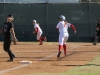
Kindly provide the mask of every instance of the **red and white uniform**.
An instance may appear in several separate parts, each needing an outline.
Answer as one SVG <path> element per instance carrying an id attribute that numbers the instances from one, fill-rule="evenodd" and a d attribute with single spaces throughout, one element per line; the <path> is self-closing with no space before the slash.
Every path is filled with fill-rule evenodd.
<path id="1" fill-rule="evenodd" d="M 35 23 L 34 28 L 37 34 L 37 40 L 39 40 L 43 32 L 42 31 L 42 30 L 38 24 L 36 24 Z"/>
<path id="2" fill-rule="evenodd" d="M 65 56 L 67 52 L 66 51 L 66 42 L 69 36 L 68 31 L 68 27 L 70 27 L 75 31 L 76 30 L 74 26 L 73 25 L 69 23 L 65 24 L 65 22 L 64 21 L 60 21 L 57 25 L 56 28 L 59 29 L 59 34 L 60 32 L 59 37 L 59 51 L 60 53 L 63 47 L 64 51 Z M 59 56 L 59 53 L 58 54 Z"/>
<path id="3" fill-rule="evenodd" d="M 64 21 L 61 21 L 57 24 L 56 28 L 59 29 L 59 34 L 60 32 L 59 37 L 59 45 L 67 44 L 66 43 L 66 42 L 69 36 L 68 29 L 68 27 L 70 27 L 74 30 L 76 30 L 74 26 L 72 24 L 68 23 L 67 22 L 67 26 Z"/>
<path id="4" fill-rule="evenodd" d="M 61 45 L 65 44 L 69 36 L 68 31 L 67 32 L 68 27 L 69 26 L 64 24 L 66 23 L 64 21 L 60 21 L 57 25 L 56 28 L 59 29 L 59 34 L 60 32 L 59 37 L 59 45 Z M 67 28 L 67 29 L 66 29 L 66 28 Z"/>

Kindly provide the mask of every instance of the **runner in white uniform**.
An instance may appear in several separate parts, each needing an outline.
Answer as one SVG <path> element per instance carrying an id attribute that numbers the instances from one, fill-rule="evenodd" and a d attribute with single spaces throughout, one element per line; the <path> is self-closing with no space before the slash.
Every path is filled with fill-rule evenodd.
<path id="1" fill-rule="evenodd" d="M 57 24 L 56 29 L 59 29 L 59 51 L 57 56 L 59 59 L 61 52 L 62 48 L 64 48 L 64 52 L 65 56 L 67 55 L 66 50 L 66 42 L 69 36 L 68 31 L 68 27 L 71 27 L 74 31 L 74 33 L 76 33 L 76 29 L 75 28 L 72 24 L 66 22 L 68 21 L 65 21 L 65 17 L 63 15 L 59 16 L 58 20 L 59 18 L 59 23 Z"/>
<path id="2" fill-rule="evenodd" d="M 37 34 L 37 40 L 41 43 L 38 45 L 42 45 L 44 43 L 41 41 L 45 40 L 46 42 L 46 37 L 41 37 L 42 33 L 43 33 L 41 28 L 40 27 L 38 23 L 36 23 L 36 20 L 33 20 L 33 23 L 35 31 L 32 32 Z"/>

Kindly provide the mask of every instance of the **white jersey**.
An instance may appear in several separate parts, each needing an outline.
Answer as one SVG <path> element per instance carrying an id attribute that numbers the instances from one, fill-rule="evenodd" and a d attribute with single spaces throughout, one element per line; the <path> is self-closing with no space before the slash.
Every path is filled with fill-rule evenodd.
<path id="1" fill-rule="evenodd" d="M 43 32 L 42 31 L 42 30 L 38 24 L 35 24 L 34 27 L 35 29 L 38 28 L 38 32 L 37 33 Z"/>
<path id="2" fill-rule="evenodd" d="M 60 21 L 57 25 L 56 28 L 60 29 L 59 30 L 60 35 L 61 34 L 66 33 L 68 33 L 68 26 L 69 28 L 71 24 L 69 23 L 67 23 L 67 26 L 64 21 Z"/>

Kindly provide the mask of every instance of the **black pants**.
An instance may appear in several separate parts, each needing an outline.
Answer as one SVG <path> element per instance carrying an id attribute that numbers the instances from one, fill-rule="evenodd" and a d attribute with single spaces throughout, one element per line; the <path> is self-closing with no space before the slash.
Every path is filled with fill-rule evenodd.
<path id="1" fill-rule="evenodd" d="M 100 35 L 100 30 L 95 32 L 98 33 L 95 35 L 99 37 Z"/>
<path id="2" fill-rule="evenodd" d="M 4 39 L 4 43 L 3 47 L 4 49 L 8 54 L 11 60 L 12 58 L 13 60 L 14 55 L 11 51 L 10 49 L 11 43 L 11 38 L 9 37 L 5 37 Z"/>

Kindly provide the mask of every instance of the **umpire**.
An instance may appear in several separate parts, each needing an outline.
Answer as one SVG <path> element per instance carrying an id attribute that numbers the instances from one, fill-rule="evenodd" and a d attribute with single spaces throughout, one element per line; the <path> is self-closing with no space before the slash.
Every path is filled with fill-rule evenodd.
<path id="1" fill-rule="evenodd" d="M 10 58 L 10 59 L 6 61 L 8 62 L 12 62 L 15 57 L 15 56 L 12 52 L 10 48 L 11 44 L 11 40 L 12 36 L 15 40 L 15 37 L 16 39 L 15 34 L 12 21 L 13 17 L 10 13 L 7 18 L 7 19 L 6 23 L 5 21 L 2 28 L 0 32 L 1 34 L 3 31 L 4 35 L 4 42 L 3 47 L 4 49 L 8 54 Z"/>
<path id="2" fill-rule="evenodd" d="M 94 45 L 96 45 L 98 41 L 98 39 L 100 35 L 100 19 L 99 17 L 98 22 L 96 25 L 96 33 L 95 40 L 93 44 Z"/>

